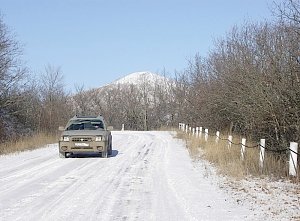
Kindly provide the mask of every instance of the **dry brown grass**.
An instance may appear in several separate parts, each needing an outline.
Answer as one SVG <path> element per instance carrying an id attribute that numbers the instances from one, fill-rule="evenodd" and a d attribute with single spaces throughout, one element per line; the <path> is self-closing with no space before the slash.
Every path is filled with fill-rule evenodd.
<path id="1" fill-rule="evenodd" d="M 24 137 L 19 139 L 15 141 L 12 141 L 0 144 L 0 155 L 23 151 L 28 150 L 36 149 L 43 146 L 47 144 L 54 143 L 58 141 L 58 139 L 56 135 L 44 133 L 39 133 L 29 137 Z"/>
<path id="2" fill-rule="evenodd" d="M 277 156 L 269 152 L 265 152 L 265 158 L 263 171 L 259 168 L 259 148 L 246 148 L 245 158 L 243 161 L 241 158 L 241 146 L 233 145 L 230 148 L 227 141 L 219 140 L 218 143 L 215 141 L 215 137 L 209 137 L 206 143 L 203 134 L 201 139 L 196 137 L 185 134 L 180 131 L 178 134 L 178 138 L 186 140 L 187 145 L 190 153 L 192 157 L 202 157 L 215 165 L 219 173 L 238 179 L 243 178 L 247 176 L 268 176 L 274 178 L 283 178 L 288 176 L 288 165 L 287 161 L 286 156 Z M 234 138 L 233 141 L 235 143 L 239 143 L 241 142 L 240 138 Z M 251 146 L 254 144 L 246 144 Z"/>

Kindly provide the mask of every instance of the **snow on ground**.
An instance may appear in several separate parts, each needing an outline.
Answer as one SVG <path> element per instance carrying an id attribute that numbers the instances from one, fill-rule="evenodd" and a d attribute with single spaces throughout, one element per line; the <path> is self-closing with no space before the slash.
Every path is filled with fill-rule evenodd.
<path id="1" fill-rule="evenodd" d="M 250 209 L 255 220 L 276 220 L 284 221 L 295 220 L 300 221 L 300 185 L 287 180 L 273 180 L 269 178 L 255 178 L 251 177 L 241 180 L 235 180 L 218 175 L 214 167 L 209 162 L 198 159 L 193 160 L 197 168 L 204 168 L 204 173 L 211 181 L 213 185 L 217 185 L 221 189 L 228 194 L 239 204 Z"/>
<path id="2" fill-rule="evenodd" d="M 106 159 L 95 156 L 88 156 L 76 158 L 62 159 L 58 158 L 58 148 L 56 143 L 47 147 L 32 151 L 0 157 L 0 220 L 123 220 L 256 220 L 290 220 L 299 218 L 299 191 L 295 197 L 290 194 L 296 185 L 285 182 L 279 183 L 267 182 L 262 186 L 259 180 L 245 180 L 238 183 L 229 181 L 225 178 L 217 176 L 212 166 L 203 160 L 192 161 L 183 141 L 174 138 L 172 132 L 139 132 L 123 131 L 121 132 L 113 132 L 113 155 Z M 283 211 L 271 209 L 275 207 L 281 207 Z M 284 208 L 279 201 L 287 202 Z M 267 189 L 271 193 L 265 193 Z M 273 214 L 273 210 L 279 213 Z M 270 203 L 272 207 L 269 211 Z"/>

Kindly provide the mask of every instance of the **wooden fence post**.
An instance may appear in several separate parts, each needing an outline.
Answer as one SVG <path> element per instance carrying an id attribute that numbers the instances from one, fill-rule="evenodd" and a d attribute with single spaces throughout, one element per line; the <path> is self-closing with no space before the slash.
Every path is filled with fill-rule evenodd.
<path id="1" fill-rule="evenodd" d="M 199 127 L 196 127 L 196 137 L 200 136 L 199 135 Z"/>
<path id="2" fill-rule="evenodd" d="M 125 127 L 123 123 L 122 125 L 122 129 L 120 130 L 124 131 L 125 129 Z"/>
<path id="3" fill-rule="evenodd" d="M 232 144 L 233 137 L 234 136 L 230 135 L 228 137 L 228 148 L 231 148 Z"/>
<path id="4" fill-rule="evenodd" d="M 245 158 L 245 154 L 246 148 L 245 149 L 246 143 L 246 139 L 244 138 L 242 138 L 241 154 L 241 159 L 243 162 Z"/>
<path id="5" fill-rule="evenodd" d="M 192 134 L 194 137 L 195 133 L 195 128 L 192 128 Z"/>
<path id="6" fill-rule="evenodd" d="M 290 151 L 289 168 L 289 175 L 291 176 L 295 176 L 296 178 L 297 174 L 297 159 L 298 147 L 298 143 L 294 142 L 290 142 Z"/>
<path id="7" fill-rule="evenodd" d="M 261 139 L 260 142 L 260 155 L 259 162 L 259 166 L 261 170 L 261 172 L 262 172 L 264 164 L 265 152 L 265 139 Z"/>
<path id="8" fill-rule="evenodd" d="M 218 143 L 220 136 L 220 132 L 218 130 L 216 133 L 216 138 L 215 142 Z"/>
<path id="9" fill-rule="evenodd" d="M 208 129 L 205 129 L 205 140 L 207 143 L 208 137 Z"/>
<path id="10" fill-rule="evenodd" d="M 199 130 L 199 134 L 200 140 L 202 137 L 202 132 L 203 128 L 201 126 Z"/>

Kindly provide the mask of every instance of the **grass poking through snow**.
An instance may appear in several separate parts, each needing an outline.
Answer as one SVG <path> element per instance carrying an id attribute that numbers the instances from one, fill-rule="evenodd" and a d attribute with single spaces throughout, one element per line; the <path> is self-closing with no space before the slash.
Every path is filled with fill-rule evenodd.
<path id="1" fill-rule="evenodd" d="M 280 179 L 288 177 L 288 159 L 286 155 L 276 155 L 270 152 L 265 152 L 265 157 L 264 166 L 262 170 L 259 166 L 259 148 L 246 148 L 246 151 L 244 160 L 241 159 L 241 145 L 236 145 L 228 146 L 228 141 L 220 140 L 216 143 L 215 137 L 209 137 L 207 141 L 205 141 L 203 134 L 201 138 L 194 136 L 186 134 L 180 131 L 178 134 L 178 138 L 185 139 L 190 153 L 192 157 L 202 157 L 210 162 L 217 168 L 218 172 L 224 175 L 232 177 L 237 179 L 241 179 L 250 176 L 260 177 L 267 176 L 271 178 Z M 233 143 L 240 143 L 241 141 L 234 138 Z M 246 144 L 251 146 L 254 144 Z M 299 181 L 299 177 L 295 180 Z"/>
<path id="2" fill-rule="evenodd" d="M 0 144 L 0 155 L 23 151 L 28 150 L 36 149 L 50 143 L 56 143 L 58 140 L 56 135 L 53 135 L 45 133 L 39 133 L 32 136 L 24 137 L 19 139 L 15 141 L 11 141 L 4 143 Z"/>

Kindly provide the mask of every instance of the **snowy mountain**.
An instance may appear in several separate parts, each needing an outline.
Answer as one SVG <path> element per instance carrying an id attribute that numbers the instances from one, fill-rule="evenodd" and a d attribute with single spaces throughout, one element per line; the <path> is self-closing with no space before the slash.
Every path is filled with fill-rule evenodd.
<path id="1" fill-rule="evenodd" d="M 170 79 L 166 77 L 150 72 L 145 71 L 143 72 L 138 72 L 132 73 L 128 75 L 113 82 L 111 83 L 114 85 L 123 84 L 121 85 L 127 84 L 140 85 L 146 83 L 151 85 L 160 84 L 160 85 L 163 84 L 170 82 Z"/>
<path id="2" fill-rule="evenodd" d="M 135 129 L 143 129 L 143 122 L 141 123 L 137 121 L 144 118 L 142 118 L 143 114 L 140 110 L 144 110 L 146 103 L 148 108 L 157 109 L 160 111 L 162 116 L 158 119 L 163 119 L 166 123 L 171 115 L 166 110 L 162 111 L 162 107 L 155 107 L 166 100 L 172 91 L 172 86 L 174 82 L 172 79 L 156 74 L 149 72 L 135 72 L 104 86 L 81 92 L 72 97 L 72 105 L 76 113 L 98 113 L 100 112 L 104 115 L 108 116 L 112 114 L 112 106 L 115 113 L 114 119 L 117 126 L 117 121 L 123 121 L 123 119 L 118 119 L 118 117 L 124 115 L 124 109 L 128 110 L 125 114 L 129 114 L 130 115 L 126 117 L 136 124 L 142 125 L 140 128 L 133 126 L 131 127 Z M 132 121 L 132 117 L 128 111 L 133 107 L 134 112 L 134 116 L 138 116 L 138 120 L 134 119 Z M 117 113 L 119 109 L 121 113 Z"/>

